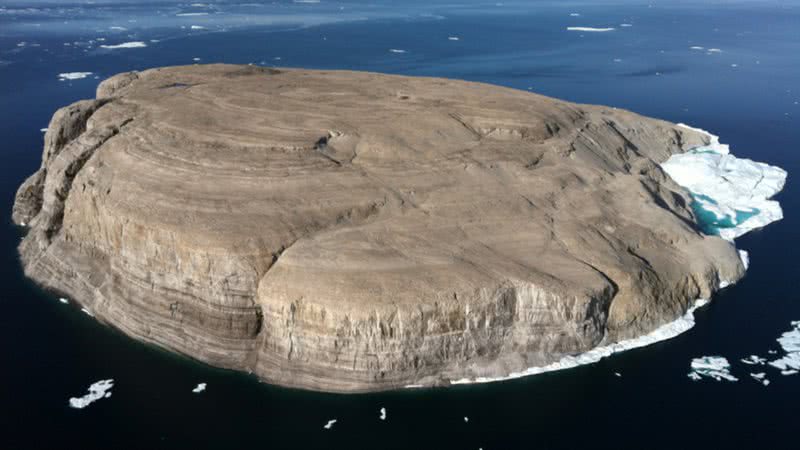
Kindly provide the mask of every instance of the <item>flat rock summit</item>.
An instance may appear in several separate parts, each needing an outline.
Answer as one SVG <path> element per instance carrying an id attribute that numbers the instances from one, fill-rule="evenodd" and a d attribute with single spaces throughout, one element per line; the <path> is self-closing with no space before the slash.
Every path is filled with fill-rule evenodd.
<path id="1" fill-rule="evenodd" d="M 280 69 L 227 65 L 193 65 L 119 74 L 101 83 L 94 98 L 57 110 L 46 133 L 41 168 L 19 187 L 12 219 L 28 229 L 19 249 L 26 274 L 40 284 L 72 298 L 99 319 L 133 337 L 217 366 L 251 372 L 268 383 L 324 391 L 352 392 L 447 384 L 455 379 L 500 376 L 644 334 L 681 316 L 696 298 L 708 298 L 723 281 L 737 281 L 745 271 L 732 243 L 702 233 L 690 206 L 690 194 L 670 179 L 658 166 L 673 154 L 709 143 L 703 133 L 615 108 L 574 104 L 526 92 L 472 82 L 357 72 Z"/>

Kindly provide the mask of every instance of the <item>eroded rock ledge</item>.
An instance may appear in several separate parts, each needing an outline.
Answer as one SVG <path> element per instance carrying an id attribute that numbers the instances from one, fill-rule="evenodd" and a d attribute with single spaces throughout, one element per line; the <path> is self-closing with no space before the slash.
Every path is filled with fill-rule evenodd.
<path id="1" fill-rule="evenodd" d="M 132 336 L 219 366 L 252 372 L 267 382 L 310 389 L 349 392 L 446 383 L 449 379 L 502 375 L 647 332 L 681 315 L 693 299 L 710 296 L 721 280 L 736 281 L 744 270 L 733 246 L 719 238 L 701 234 L 685 193 L 657 166 L 672 154 L 706 143 L 705 136 L 673 124 L 606 107 L 573 104 L 525 92 L 463 81 L 338 71 L 276 70 L 245 66 L 211 65 L 167 68 L 117 75 L 99 85 L 97 99 L 78 102 L 56 112 L 47 131 L 41 168 L 20 187 L 13 212 L 14 221 L 31 229 L 19 247 L 26 274 L 43 285 L 70 295 L 100 319 Z"/>

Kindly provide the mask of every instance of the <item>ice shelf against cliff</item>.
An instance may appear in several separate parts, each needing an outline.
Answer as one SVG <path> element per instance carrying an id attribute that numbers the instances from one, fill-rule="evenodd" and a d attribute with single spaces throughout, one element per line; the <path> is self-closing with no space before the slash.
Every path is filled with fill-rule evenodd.
<path id="1" fill-rule="evenodd" d="M 678 184 L 690 191 L 693 198 L 692 208 L 700 225 L 706 233 L 718 235 L 728 240 L 732 240 L 752 230 L 783 218 L 782 210 L 778 202 L 769 199 L 783 189 L 787 174 L 783 169 L 747 159 L 737 158 L 730 154 L 729 146 L 720 143 L 718 136 L 680 123 L 680 126 L 704 133 L 709 137 L 710 143 L 681 154 L 674 155 L 661 165 L 665 172 Z"/>
<path id="2" fill-rule="evenodd" d="M 636 338 L 625 340 L 605 346 L 598 347 L 581 354 L 566 356 L 556 362 L 541 367 L 532 367 L 520 372 L 515 372 L 503 377 L 489 377 L 467 378 L 451 381 L 452 384 L 482 383 L 505 380 L 572 368 L 597 362 L 604 358 L 623 351 L 647 346 L 651 344 L 672 338 L 692 328 L 695 324 L 694 311 L 709 301 L 700 298 L 687 311 L 681 318 L 661 326 L 650 333 Z"/>
<path id="3" fill-rule="evenodd" d="M 77 397 L 70 398 L 69 403 L 71 408 L 81 409 L 98 400 L 104 398 L 108 398 L 112 396 L 110 391 L 113 386 L 113 379 L 107 379 L 105 380 L 101 380 L 92 384 L 89 388 L 89 393 L 81 397 Z"/>

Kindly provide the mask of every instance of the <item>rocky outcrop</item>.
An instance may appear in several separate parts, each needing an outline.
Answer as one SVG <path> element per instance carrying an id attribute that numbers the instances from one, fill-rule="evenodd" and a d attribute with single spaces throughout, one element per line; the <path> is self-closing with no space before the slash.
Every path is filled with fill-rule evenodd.
<path id="1" fill-rule="evenodd" d="M 98 318 L 134 337 L 218 366 L 251 371 L 267 382 L 310 389 L 347 392 L 388 389 L 410 384 L 437 385 L 455 378 L 502 375 L 647 332 L 681 315 L 693 299 L 710 296 L 722 280 L 735 281 L 744 272 L 735 250 L 727 241 L 700 233 L 686 193 L 658 167 L 669 155 L 706 143 L 704 134 L 609 107 L 573 104 L 524 92 L 471 82 L 338 71 L 274 70 L 248 66 L 208 65 L 157 69 L 115 76 L 99 85 L 97 99 L 79 102 L 56 112 L 46 134 L 42 167 L 18 189 L 13 221 L 30 228 L 19 249 L 26 274 L 45 286 L 70 295 Z"/>

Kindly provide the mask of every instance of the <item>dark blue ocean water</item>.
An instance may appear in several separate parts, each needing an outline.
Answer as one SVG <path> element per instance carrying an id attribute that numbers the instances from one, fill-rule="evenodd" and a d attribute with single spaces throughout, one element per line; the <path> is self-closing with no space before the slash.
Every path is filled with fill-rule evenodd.
<path id="1" fill-rule="evenodd" d="M 775 339 L 800 317 L 800 296 L 794 283 L 800 279 L 800 196 L 792 177 L 800 171 L 800 1 L 658 1 L 484 2 L 467 0 L 433 4 L 419 1 L 219 2 L 204 7 L 170 1 L 80 3 L 0 0 L 0 214 L 5 214 L 0 251 L 0 449 L 344 448 L 349 449 L 719 449 L 726 448 L 797 449 L 800 411 L 800 375 L 786 377 L 766 368 L 771 384 L 765 387 L 751 379 L 738 358 L 779 348 Z M 293 67 L 352 69 L 461 78 L 525 89 L 577 102 L 607 104 L 710 130 L 732 146 L 733 153 L 788 169 L 790 180 L 779 197 L 786 219 L 737 240 L 739 247 L 750 251 L 752 266 L 744 280 L 716 296 L 712 304 L 697 312 L 697 327 L 677 338 L 572 370 L 494 384 L 349 396 L 302 392 L 265 385 L 246 375 L 214 369 L 131 340 L 45 293 L 23 278 L 15 249 L 22 234 L 9 220 L 14 190 L 40 163 L 43 129 L 55 108 L 92 96 L 99 79 L 126 70 L 203 62 L 249 63 Z M 693 357 L 716 354 L 729 358 L 739 382 L 692 381 L 686 376 Z M 113 395 L 82 410 L 68 408 L 68 398 L 83 395 L 90 382 L 114 377 Z M 94 74 L 82 80 L 59 81 L 58 73 L 87 71 Z M 145 48 L 107 50 L 97 46 L 142 41 Z M 610 32 L 566 31 L 567 26 L 614 27 Z M 198 396 L 190 391 L 197 382 L 208 382 L 208 390 Z M 386 407 L 389 420 L 378 420 L 379 408 Z M 331 431 L 321 427 L 332 418 L 339 419 Z"/>

